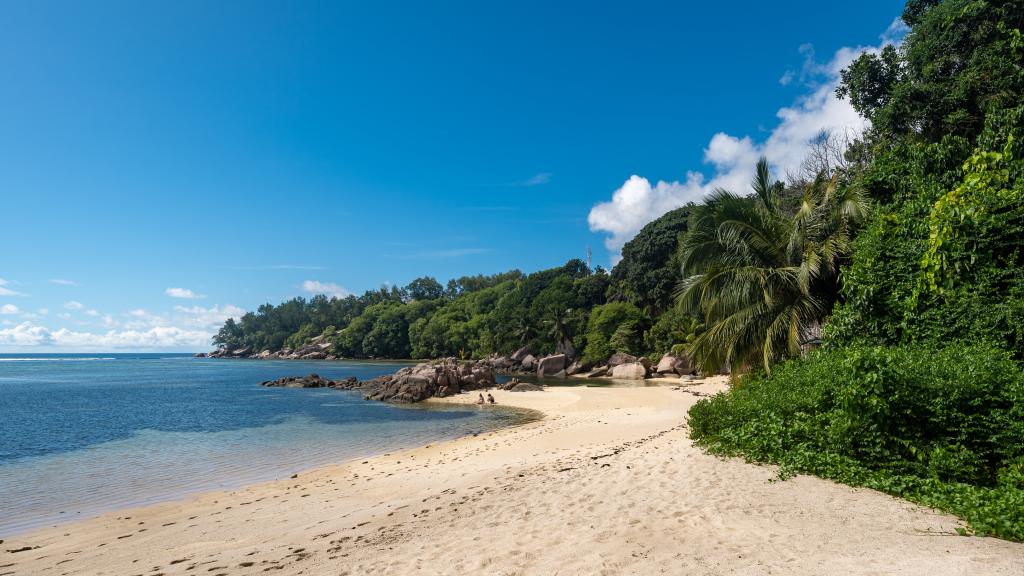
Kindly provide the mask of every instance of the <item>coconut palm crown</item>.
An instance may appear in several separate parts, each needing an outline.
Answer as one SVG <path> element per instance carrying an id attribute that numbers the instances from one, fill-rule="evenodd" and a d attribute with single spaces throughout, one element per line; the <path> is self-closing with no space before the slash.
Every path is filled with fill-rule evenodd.
<path id="1" fill-rule="evenodd" d="M 788 192 L 782 182 L 772 181 L 766 158 L 760 158 L 752 184 L 753 194 L 744 195 L 718 188 L 691 212 L 689 228 L 679 247 L 683 279 L 677 293 L 678 302 L 686 311 L 703 317 L 707 329 L 692 342 L 689 350 L 699 370 L 709 374 L 729 365 L 735 372 L 761 365 L 768 371 L 772 362 L 799 354 L 803 336 L 816 330 L 838 293 L 838 265 L 848 252 L 852 227 L 864 219 L 867 209 L 866 199 L 856 186 L 840 185 L 838 174 L 820 173 L 814 181 L 800 183 L 794 188 L 801 195 L 794 211 L 781 208 L 781 194 Z"/>

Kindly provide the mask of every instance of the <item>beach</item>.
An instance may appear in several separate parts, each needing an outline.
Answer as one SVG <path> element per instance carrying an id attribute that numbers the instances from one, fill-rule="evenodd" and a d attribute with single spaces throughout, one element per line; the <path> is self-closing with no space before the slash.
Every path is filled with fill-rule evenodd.
<path id="1" fill-rule="evenodd" d="M 186 574 L 501 574 L 1021 574 L 1024 569 L 1024 543 L 957 535 L 958 519 L 871 490 L 855 489 L 805 475 L 782 481 L 774 468 L 706 455 L 690 442 L 685 423 L 687 409 L 702 396 L 723 390 L 725 378 L 712 378 L 695 385 L 682 381 L 647 387 L 550 387 L 542 392 L 491 391 L 498 404 L 540 411 L 545 417 L 531 423 L 299 473 L 296 477 L 250 485 L 235 491 L 204 493 L 184 500 L 119 511 L 10 538 L 0 544 L 0 575 L 57 574 L 157 575 Z M 473 403 L 476 392 L 430 401 Z"/>

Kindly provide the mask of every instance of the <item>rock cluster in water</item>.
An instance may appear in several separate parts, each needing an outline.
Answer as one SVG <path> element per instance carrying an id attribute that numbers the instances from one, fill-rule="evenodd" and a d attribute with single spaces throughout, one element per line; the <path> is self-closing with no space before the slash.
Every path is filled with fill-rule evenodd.
<path id="1" fill-rule="evenodd" d="M 330 388 L 362 391 L 365 399 L 396 403 L 413 403 L 432 397 L 444 397 L 466 391 L 495 387 L 496 383 L 493 369 L 486 361 L 464 362 L 452 358 L 403 368 L 394 373 L 360 382 L 354 376 L 343 380 L 328 380 L 316 374 L 288 377 L 262 382 L 263 387 Z"/>
<path id="2" fill-rule="evenodd" d="M 342 380 L 335 381 L 324 378 L 314 373 L 303 376 L 290 376 L 268 381 L 261 382 L 261 385 L 267 387 L 310 388 L 333 388 L 350 389 L 358 384 L 357 378 L 352 377 Z"/>

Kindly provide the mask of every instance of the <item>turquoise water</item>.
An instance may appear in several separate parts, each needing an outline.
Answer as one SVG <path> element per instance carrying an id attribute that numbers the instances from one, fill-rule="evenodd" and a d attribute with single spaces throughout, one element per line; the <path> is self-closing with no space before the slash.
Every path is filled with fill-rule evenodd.
<path id="1" fill-rule="evenodd" d="M 313 372 L 332 379 L 353 376 L 363 379 L 392 372 L 406 364 L 391 362 L 319 362 L 194 359 L 186 355 L 107 354 L 41 355 L 0 354 L 0 538 L 33 528 L 90 516 L 108 510 L 175 499 L 194 492 L 233 488 L 243 484 L 283 477 L 309 468 L 520 423 L 530 418 L 525 413 L 501 409 L 401 407 L 363 400 L 359 393 L 321 389 L 264 388 L 258 384 L 267 379 Z"/>

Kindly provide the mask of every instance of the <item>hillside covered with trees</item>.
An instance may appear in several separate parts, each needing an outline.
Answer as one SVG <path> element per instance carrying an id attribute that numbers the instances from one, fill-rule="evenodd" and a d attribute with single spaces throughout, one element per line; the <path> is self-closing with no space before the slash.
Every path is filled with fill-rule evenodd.
<path id="1" fill-rule="evenodd" d="M 623 250 L 623 259 L 610 274 L 602 268 L 590 269 L 582 260 L 572 260 L 559 267 L 528 274 L 515 270 L 490 276 L 469 276 L 451 280 L 444 286 L 432 277 L 418 278 L 404 287 L 383 288 L 344 298 L 296 298 L 275 306 L 266 304 L 236 320 L 228 320 L 215 337 L 215 345 L 230 348 L 248 348 L 254 351 L 294 349 L 315 338 L 331 344 L 330 352 L 345 358 L 427 358 L 454 357 L 479 358 L 495 353 L 508 354 L 526 345 L 536 354 L 561 352 L 599 362 L 614 352 L 641 355 L 667 351 L 675 344 L 685 343 L 700 326 L 674 306 L 673 293 L 681 275 L 675 259 L 680 233 L 686 230 L 688 208 L 680 208 L 647 225 Z"/>

